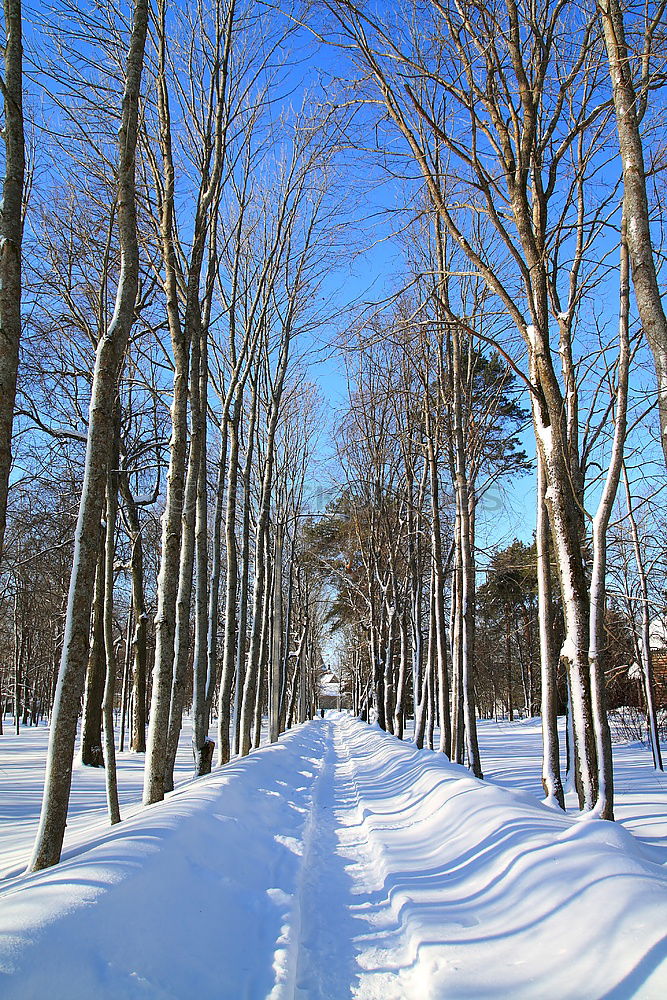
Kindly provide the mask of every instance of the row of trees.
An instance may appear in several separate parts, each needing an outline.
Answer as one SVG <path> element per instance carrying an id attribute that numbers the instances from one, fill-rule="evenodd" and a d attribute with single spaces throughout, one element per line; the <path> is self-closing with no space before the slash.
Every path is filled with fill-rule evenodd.
<path id="1" fill-rule="evenodd" d="M 306 370 L 330 309 L 322 281 L 335 265 L 341 236 L 330 189 L 339 149 L 316 103 L 295 107 L 285 56 L 293 29 L 283 18 L 238 3 L 135 4 L 117 14 L 102 3 L 83 13 L 64 3 L 44 21 L 31 50 L 46 108 L 36 127 L 51 134 L 34 167 L 35 184 L 28 200 L 23 257 L 24 332 L 14 443 L 16 473 L 3 562 L 3 696 L 50 718 L 50 741 L 42 816 L 31 868 L 38 869 L 58 861 L 64 834 L 79 714 L 83 763 L 105 766 L 111 822 L 120 820 L 115 774 L 114 713 L 121 707 L 133 750 L 146 753 L 144 802 L 156 802 L 170 790 L 184 709 L 191 709 L 195 774 L 209 773 L 213 754 L 208 722 L 216 718 L 218 764 L 259 744 L 262 714 L 268 708 L 270 738 L 313 712 L 321 659 L 321 595 L 305 568 L 301 537 L 308 514 L 308 469 L 322 424 L 321 399 Z"/>
<path id="2" fill-rule="evenodd" d="M 61 0 L 30 27 L 28 71 L 22 65 L 21 2 L 8 0 L 5 6 L 4 134 L 6 151 L 0 263 L 0 546 L 13 441 L 12 507 L 2 553 L 2 696 L 50 715 L 50 743 L 41 822 L 31 868 L 50 866 L 61 856 L 79 712 L 84 760 L 106 766 L 110 816 L 120 819 L 115 782 L 114 709 L 129 710 L 132 747 L 146 754 L 144 802 L 158 802 L 170 788 L 184 708 L 191 707 L 196 774 L 211 770 L 210 718 L 217 717 L 219 764 L 257 744 L 264 708 L 271 738 L 314 709 L 325 600 L 348 637 L 356 707 L 400 736 L 412 709 L 419 746 L 440 726 L 440 749 L 482 776 L 475 715 L 482 707 L 480 622 L 503 596 L 478 587 L 479 515 L 493 486 L 530 468 L 522 431 L 533 424 L 537 475 L 533 605 L 522 626 L 526 700 L 533 707 L 540 688 L 546 795 L 563 805 L 556 724 L 558 671 L 567 678 L 574 772 L 581 806 L 613 818 L 613 778 L 605 693 L 607 543 L 630 432 L 647 441 L 642 332 L 656 364 L 664 441 L 667 342 L 644 148 L 657 156 L 665 3 L 622 10 L 617 2 L 401 3 L 386 9 L 339 0 L 276 9 L 232 0 L 134 1 L 118 11 L 100 0 L 86 8 Z M 340 316 L 332 287 L 343 251 L 355 242 L 343 189 L 348 150 L 369 167 L 364 182 L 393 178 L 405 264 L 386 309 Z M 306 504 L 322 407 L 307 372 L 319 343 L 343 327 L 351 401 L 337 431 L 340 496 L 323 521 L 311 522 Z M 317 97 L 306 89 L 293 44 L 306 60 L 304 24 L 318 43 L 343 52 Z M 637 518 L 630 518 L 633 548 L 646 633 L 650 595 Z M 650 644 L 636 644 L 651 699 Z M 29 115 L 22 108 L 25 82 L 32 88 Z M 640 325 L 632 321 L 631 275 Z"/>
<path id="3" fill-rule="evenodd" d="M 642 417 L 635 372 L 639 345 L 630 320 L 631 274 L 638 314 L 655 362 L 661 399 L 665 324 L 653 240 L 661 228 L 652 225 L 644 143 L 651 140 L 659 115 L 659 91 L 664 79 L 664 3 L 624 9 L 614 0 L 596 3 L 449 3 L 434 0 L 417 8 L 403 4 L 384 12 L 365 4 L 329 2 L 327 31 L 350 55 L 354 79 L 368 108 L 380 108 L 376 125 L 382 151 L 405 175 L 431 224 L 433 249 L 420 273 L 431 275 L 431 286 L 422 290 L 408 323 L 413 343 L 430 324 L 433 362 L 424 369 L 441 371 L 438 404 L 448 409 L 448 472 L 453 504 L 450 599 L 451 700 L 442 648 L 436 659 L 442 748 L 460 760 L 463 730 L 470 766 L 481 773 L 475 735 L 472 670 L 475 631 L 475 460 L 465 408 L 466 360 L 492 344 L 521 383 L 530 402 L 537 466 L 536 569 L 544 747 L 544 785 L 549 798 L 562 803 L 556 724 L 555 670 L 559 661 L 567 675 L 576 782 L 581 806 L 605 818 L 613 818 L 613 778 L 604 667 L 608 531 L 623 467 L 627 429 Z M 371 645 L 377 624 L 373 587 L 385 602 L 386 642 L 371 657 L 381 723 L 394 698 L 393 682 L 386 672 L 394 618 L 401 615 L 386 553 L 379 568 L 367 568 L 365 625 Z M 435 513 L 431 514 L 432 635 L 444 635 L 443 574 L 448 562 Z M 380 459 L 381 497 L 392 505 L 396 468 Z M 552 559 L 559 585 L 563 637 L 553 626 Z M 420 482 L 420 465 L 408 473 L 405 504 Z M 364 439 L 380 441 L 386 425 L 379 415 Z M 436 476 L 424 476 L 435 512 Z M 408 517 L 398 512 L 385 544 L 396 543 L 395 525 Z M 651 683 L 648 653 L 643 659 L 648 691 Z M 423 463 L 427 469 L 431 435 L 427 432 Z"/>

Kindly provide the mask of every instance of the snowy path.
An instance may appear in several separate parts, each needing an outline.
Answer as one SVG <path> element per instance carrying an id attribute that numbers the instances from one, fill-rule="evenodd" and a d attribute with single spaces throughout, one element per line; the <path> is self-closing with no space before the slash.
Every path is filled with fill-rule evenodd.
<path id="1" fill-rule="evenodd" d="M 476 782 L 465 770 L 346 717 L 333 716 L 306 724 L 264 749 L 174 793 L 166 802 L 137 814 L 49 872 L 11 880 L 0 895 L 0 998 L 115 998 L 254 1000 L 427 1000 L 431 998 L 523 998 L 527 1000 L 662 997 L 667 996 L 667 873 L 625 829 L 597 821 L 576 821 L 541 806 L 531 795 Z"/>

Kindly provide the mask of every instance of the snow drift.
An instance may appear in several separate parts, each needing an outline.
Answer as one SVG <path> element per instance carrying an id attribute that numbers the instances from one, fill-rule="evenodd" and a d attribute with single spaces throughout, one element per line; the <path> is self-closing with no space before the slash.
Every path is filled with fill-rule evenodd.
<path id="1" fill-rule="evenodd" d="M 600 821 L 574 821 L 539 804 L 528 793 L 512 792 L 476 781 L 463 769 L 342 715 L 300 726 L 278 742 L 197 781 L 103 835 L 52 870 L 8 881 L 0 897 L 0 996 L 8 998 L 190 998 L 358 998 L 493 997 L 532 998 L 661 997 L 667 995 L 667 878 L 627 831 Z"/>

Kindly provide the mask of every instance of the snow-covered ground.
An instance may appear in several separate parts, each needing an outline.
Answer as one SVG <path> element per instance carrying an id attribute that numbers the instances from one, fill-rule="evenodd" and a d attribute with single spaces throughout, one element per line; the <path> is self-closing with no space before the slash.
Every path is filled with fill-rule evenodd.
<path id="1" fill-rule="evenodd" d="M 10 730 L 12 719 L 5 717 L 4 736 L 0 736 L 0 880 L 25 868 L 36 834 L 41 806 L 48 738 L 48 726 L 21 728 L 19 736 Z M 104 769 L 85 767 L 77 763 L 74 768 L 67 828 L 64 845 L 64 856 L 108 827 Z M 144 755 L 125 751 L 117 754 L 118 790 L 123 820 L 141 809 L 143 782 Z M 176 788 L 193 777 L 193 759 L 191 745 L 192 731 L 190 719 L 185 716 L 178 749 L 174 774 Z M 209 738 L 217 741 L 217 735 L 212 725 Z M 75 755 L 78 760 L 78 738 Z"/>
<path id="2" fill-rule="evenodd" d="M 654 859 L 667 865 L 667 775 L 653 769 L 650 750 L 644 745 L 634 743 L 613 745 L 616 820 L 652 849 L 651 855 Z M 513 722 L 478 721 L 481 754 L 485 778 L 503 787 L 528 791 L 541 800 L 544 794 L 541 786 L 542 746 L 539 718 Z M 563 774 L 565 769 L 565 755 L 564 720 L 560 719 L 561 751 Z M 567 795 L 567 808 L 575 813 L 577 807 L 575 793 Z M 667 747 L 663 747 L 663 754 L 667 755 Z"/>
<path id="3" fill-rule="evenodd" d="M 648 766 L 646 751 L 635 747 L 616 748 L 622 821 L 649 841 L 648 848 L 619 825 L 564 816 L 539 804 L 539 732 L 534 722 L 480 726 L 487 783 L 477 782 L 463 769 L 335 712 L 289 732 L 276 744 L 178 789 L 163 803 L 141 811 L 124 808 L 125 821 L 110 832 L 100 814 L 84 816 L 87 801 L 102 806 L 100 773 L 77 768 L 74 801 L 78 814 L 70 830 L 66 860 L 51 871 L 5 880 L 0 898 L 0 996 L 4 998 L 208 998 L 292 1000 L 467 998 L 664 998 L 667 994 L 667 869 L 657 862 L 667 843 L 667 791 Z M 38 745 L 45 733 L 27 730 L 19 737 L 2 737 L 3 751 L 22 741 L 23 750 L 1 756 L 1 799 L 2 825 L 3 845 L 13 843 L 5 869 L 13 867 L 31 839 L 39 802 Z M 140 760 L 129 754 L 121 759 L 122 798 L 138 797 L 141 783 Z M 182 775 L 190 769 L 186 732 L 178 767 Z"/>

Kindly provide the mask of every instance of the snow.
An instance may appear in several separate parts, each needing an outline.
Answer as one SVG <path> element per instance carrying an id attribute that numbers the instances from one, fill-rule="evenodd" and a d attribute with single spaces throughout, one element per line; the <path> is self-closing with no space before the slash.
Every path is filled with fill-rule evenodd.
<path id="1" fill-rule="evenodd" d="M 650 747 L 639 743 L 613 744 L 615 821 L 641 841 L 644 851 L 654 860 L 667 868 L 667 775 L 653 769 Z M 541 718 L 535 717 L 509 723 L 502 721 L 478 720 L 478 731 L 485 779 L 505 788 L 524 791 L 543 801 L 544 793 L 541 782 L 542 751 Z M 562 716 L 559 720 L 559 739 L 561 755 L 561 775 L 565 775 L 566 758 L 565 747 L 565 721 Z M 565 798 L 569 810 L 576 813 L 578 809 L 575 791 L 571 790 Z"/>
<path id="2" fill-rule="evenodd" d="M 662 618 L 656 618 L 650 623 L 649 638 L 649 642 L 651 650 L 657 650 L 667 648 L 667 624 Z"/>
<path id="3" fill-rule="evenodd" d="M 567 636 L 562 645 L 559 658 L 567 660 L 572 662 L 576 660 L 577 654 L 577 649 L 575 644 L 571 637 Z"/>
<path id="4" fill-rule="evenodd" d="M 544 452 L 547 459 L 553 454 L 553 433 L 551 425 L 536 425 L 536 431 L 542 443 Z M 553 496 L 553 490 L 550 486 L 546 492 L 546 497 L 548 498 Z"/>
<path id="5" fill-rule="evenodd" d="M 13 720 L 7 715 L 4 720 L 5 735 L 0 737 L 0 881 L 23 870 L 32 851 L 41 808 L 48 740 L 48 726 L 22 727 L 18 737 L 13 732 Z M 109 828 L 104 769 L 84 766 L 80 763 L 80 745 L 77 737 L 67 827 L 64 844 L 64 857 L 68 856 L 82 842 L 94 835 L 100 835 Z M 122 754 L 117 751 L 118 794 L 123 820 L 141 810 L 144 772 L 144 755 L 125 750 Z M 192 720 L 185 715 L 180 738 L 174 773 L 176 787 L 193 778 Z M 208 737 L 217 741 L 216 724 L 212 724 Z M 126 746 L 130 744 L 130 733 L 125 732 Z M 116 745 L 119 745 L 118 727 Z"/>
<path id="6" fill-rule="evenodd" d="M 166 801 L 135 813 L 111 831 L 93 818 L 70 839 L 67 859 L 54 869 L 5 881 L 0 904 L 0 995 L 4 998 L 191 998 L 298 1000 L 463 998 L 664 997 L 667 992 L 667 873 L 659 861 L 667 860 L 667 790 L 646 762 L 649 755 L 640 747 L 622 747 L 617 769 L 623 825 L 574 818 L 540 804 L 539 719 L 510 725 L 480 723 L 480 738 L 489 782 L 480 782 L 439 754 L 417 749 L 341 713 L 333 713 L 292 730 L 276 743 L 177 789 Z M 32 809 L 31 765 L 9 762 L 8 801 L 17 821 Z M 77 769 L 75 790 L 86 797 L 85 781 Z M 630 835 L 633 825 L 649 846 Z M 126 797 L 131 782 L 120 780 Z"/>

